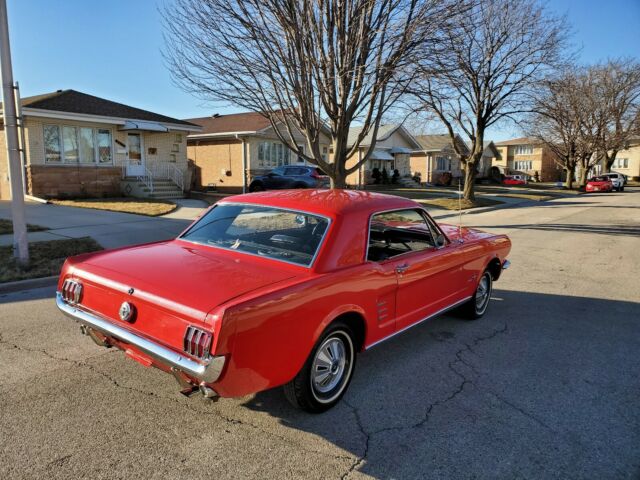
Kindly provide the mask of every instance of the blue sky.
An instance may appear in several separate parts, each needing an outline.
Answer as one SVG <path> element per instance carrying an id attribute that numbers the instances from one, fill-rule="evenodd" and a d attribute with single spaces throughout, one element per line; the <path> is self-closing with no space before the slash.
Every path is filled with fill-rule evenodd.
<path id="1" fill-rule="evenodd" d="M 20 82 L 22 95 L 27 96 L 62 89 L 70 88 L 164 114 L 180 118 L 209 115 L 215 112 L 226 113 L 236 109 L 207 105 L 173 85 L 160 53 L 163 43 L 158 6 L 163 4 L 155 0 L 111 0 L 103 2 L 87 0 L 7 0 L 8 6 L 15 80 Z M 640 59 L 640 0 L 551 0 L 548 4 L 549 8 L 559 13 L 567 13 L 575 31 L 574 42 L 580 49 L 580 62 L 591 63 L 611 57 L 628 56 Z M 491 138 L 500 140 L 519 133 L 514 129 L 504 126 L 491 132 Z"/>

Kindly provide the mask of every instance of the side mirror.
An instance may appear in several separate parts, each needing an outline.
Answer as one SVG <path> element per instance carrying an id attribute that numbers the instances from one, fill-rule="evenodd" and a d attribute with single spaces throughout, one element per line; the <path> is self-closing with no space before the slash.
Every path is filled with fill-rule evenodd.
<path id="1" fill-rule="evenodd" d="M 435 239 L 436 248 L 441 248 L 445 246 L 446 242 L 444 235 L 440 234 Z"/>

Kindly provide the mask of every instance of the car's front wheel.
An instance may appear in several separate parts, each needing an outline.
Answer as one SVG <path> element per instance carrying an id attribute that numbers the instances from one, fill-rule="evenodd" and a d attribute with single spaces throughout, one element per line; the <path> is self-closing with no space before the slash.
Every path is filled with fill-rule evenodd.
<path id="1" fill-rule="evenodd" d="M 353 332 L 345 323 L 338 321 L 329 326 L 317 342 L 302 369 L 294 379 L 284 386 L 285 397 L 296 407 L 311 413 L 321 413 L 336 405 L 344 394 L 351 380 L 355 366 L 356 355 Z"/>
<path id="2" fill-rule="evenodd" d="M 489 270 L 485 270 L 478 283 L 473 296 L 464 304 L 460 308 L 460 312 L 465 317 L 472 320 L 481 318 L 485 313 L 489 304 L 492 291 L 493 278 Z"/>
<path id="3" fill-rule="evenodd" d="M 264 186 L 260 183 L 254 183 L 250 185 L 249 190 L 251 192 L 260 192 L 265 190 Z"/>

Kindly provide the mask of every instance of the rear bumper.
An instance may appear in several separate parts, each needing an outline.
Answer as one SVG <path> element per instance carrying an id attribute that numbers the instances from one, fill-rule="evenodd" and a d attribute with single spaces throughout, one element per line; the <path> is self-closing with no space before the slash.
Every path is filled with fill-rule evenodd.
<path id="1" fill-rule="evenodd" d="M 77 321 L 86 327 L 97 331 L 103 335 L 133 346 L 140 351 L 155 361 L 169 368 L 173 371 L 178 371 L 208 384 L 215 382 L 219 378 L 225 363 L 225 356 L 212 356 L 200 362 L 193 360 L 174 351 L 133 333 L 111 322 L 96 315 L 87 312 L 65 302 L 60 292 L 56 292 L 56 305 L 65 315 Z"/>

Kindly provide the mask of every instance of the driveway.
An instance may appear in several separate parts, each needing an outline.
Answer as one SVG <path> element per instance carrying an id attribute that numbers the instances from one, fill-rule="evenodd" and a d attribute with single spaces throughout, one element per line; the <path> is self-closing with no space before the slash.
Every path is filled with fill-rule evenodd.
<path id="1" fill-rule="evenodd" d="M 56 312 L 50 288 L 0 296 L 0 478 L 231 478 L 315 478 L 554 479 L 558 478 L 637 479 L 640 475 L 640 327 L 640 190 L 619 194 L 588 195 L 517 208 L 465 215 L 464 223 L 510 234 L 513 242 L 512 265 L 496 285 L 487 316 L 478 322 L 466 322 L 451 316 L 438 317 L 359 356 L 355 377 L 342 403 L 323 415 L 308 415 L 290 408 L 279 389 L 243 398 L 210 403 L 198 397 L 183 399 L 173 378 L 128 360 L 121 352 L 101 349 L 79 334 L 78 327 Z"/>
<path id="2" fill-rule="evenodd" d="M 92 237 L 105 248 L 112 248 L 173 238 L 188 226 L 207 205 L 199 200 L 178 200 L 180 208 L 162 217 L 153 217 L 123 213 L 29 202 L 26 206 L 26 222 L 50 228 L 46 231 L 28 233 L 29 241 L 57 240 L 67 238 Z M 0 218 L 11 218 L 10 205 L 9 201 L 0 201 Z M 13 240 L 12 235 L 0 235 L 0 245 L 11 245 Z"/>

